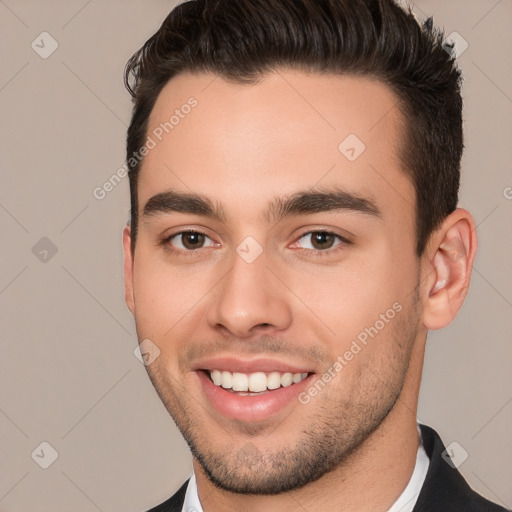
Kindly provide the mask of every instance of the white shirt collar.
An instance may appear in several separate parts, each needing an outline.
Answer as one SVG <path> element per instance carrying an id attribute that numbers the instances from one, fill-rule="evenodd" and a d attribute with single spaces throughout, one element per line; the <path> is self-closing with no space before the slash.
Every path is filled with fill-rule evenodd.
<path id="1" fill-rule="evenodd" d="M 424 449 L 422 439 L 420 428 L 418 424 L 418 430 L 420 438 L 420 442 L 417 454 L 415 466 L 411 477 L 406 487 L 395 503 L 387 512 L 412 512 L 424 482 L 428 469 L 429 463 L 429 459 Z M 187 488 L 184 502 L 182 512 L 204 512 L 200 503 L 197 490 L 197 484 L 194 472 L 190 478 Z"/>
<path id="2" fill-rule="evenodd" d="M 195 475 L 195 473 L 192 473 L 189 483 L 187 487 L 186 493 L 182 509 L 182 512 L 203 512 L 203 510 L 198 497 L 197 486 Z"/>

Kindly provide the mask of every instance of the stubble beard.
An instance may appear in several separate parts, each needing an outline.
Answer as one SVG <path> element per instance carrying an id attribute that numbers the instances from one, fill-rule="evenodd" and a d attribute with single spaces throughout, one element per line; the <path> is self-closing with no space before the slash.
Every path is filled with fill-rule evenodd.
<path id="1" fill-rule="evenodd" d="M 258 425 L 245 425 L 234 422 L 234 428 L 225 436 L 230 440 L 219 447 L 208 431 L 208 423 L 215 421 L 208 414 L 167 371 L 156 365 L 146 367 L 153 385 L 208 479 L 220 489 L 239 494 L 274 495 L 300 488 L 343 465 L 350 466 L 350 457 L 381 424 L 396 404 L 402 391 L 417 331 L 418 317 L 415 307 L 417 300 L 413 300 L 408 312 L 404 309 L 390 324 L 388 333 L 379 333 L 379 338 L 368 343 L 390 343 L 394 347 L 388 360 L 375 360 L 360 365 L 358 379 L 353 382 L 350 397 L 340 400 L 336 392 L 336 384 L 328 386 L 308 404 L 295 406 L 309 408 L 309 422 L 294 433 L 292 427 L 298 423 L 288 417 L 264 435 Z M 281 448 L 271 451 L 267 449 L 272 435 L 284 437 L 286 432 L 292 432 L 289 443 Z M 343 369 L 332 382 L 338 382 L 341 389 L 345 386 Z M 364 347 L 363 352 L 372 348 Z"/>

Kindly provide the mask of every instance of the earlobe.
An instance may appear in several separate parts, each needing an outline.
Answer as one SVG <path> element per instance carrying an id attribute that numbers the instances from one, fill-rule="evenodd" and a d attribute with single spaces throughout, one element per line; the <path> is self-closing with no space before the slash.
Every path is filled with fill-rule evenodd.
<path id="1" fill-rule="evenodd" d="M 123 231 L 124 266 L 125 295 L 125 300 L 128 308 L 134 316 L 134 309 L 133 276 L 133 257 L 131 247 L 131 232 L 130 223 L 127 223 Z"/>
<path id="2" fill-rule="evenodd" d="M 433 246 L 434 254 L 430 257 L 429 274 L 425 280 L 426 284 L 426 298 L 423 311 L 423 322 L 425 327 L 430 330 L 440 329 L 452 322 L 464 302 L 469 286 L 474 258 L 476 253 L 477 245 L 476 229 L 473 218 L 466 210 L 458 209 L 445 219 L 442 226 L 433 236 Z"/>

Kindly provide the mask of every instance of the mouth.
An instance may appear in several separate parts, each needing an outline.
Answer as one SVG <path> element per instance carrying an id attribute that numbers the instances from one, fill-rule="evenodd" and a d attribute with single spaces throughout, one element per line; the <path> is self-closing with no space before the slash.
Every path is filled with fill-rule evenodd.
<path id="1" fill-rule="evenodd" d="M 299 372 L 277 371 L 254 371 L 250 373 L 216 369 L 199 369 L 195 372 L 198 377 L 208 405 L 216 413 L 225 418 L 251 423 L 267 420 L 295 406 L 301 406 L 298 397 L 310 384 L 315 372 L 303 371 Z"/>
<path id="2" fill-rule="evenodd" d="M 282 388 L 288 387 L 294 384 L 298 384 L 308 377 L 309 372 L 299 372 L 295 373 L 287 372 L 265 372 L 261 371 L 248 374 L 215 369 L 216 370 L 203 370 L 207 375 L 215 386 L 220 387 L 231 393 L 236 393 L 240 396 L 255 396 Z"/>

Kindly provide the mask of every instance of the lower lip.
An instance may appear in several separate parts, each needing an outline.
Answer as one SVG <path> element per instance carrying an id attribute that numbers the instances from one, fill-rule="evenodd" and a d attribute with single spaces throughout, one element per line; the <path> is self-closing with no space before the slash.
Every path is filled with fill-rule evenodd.
<path id="1" fill-rule="evenodd" d="M 246 422 L 255 422 L 264 420 L 277 413 L 294 402 L 298 401 L 297 397 L 309 384 L 312 374 L 300 382 L 289 386 L 280 388 L 256 395 L 240 395 L 226 390 L 220 386 L 216 386 L 204 371 L 198 371 L 197 374 L 207 397 L 216 409 L 223 415 L 228 418 Z"/>

